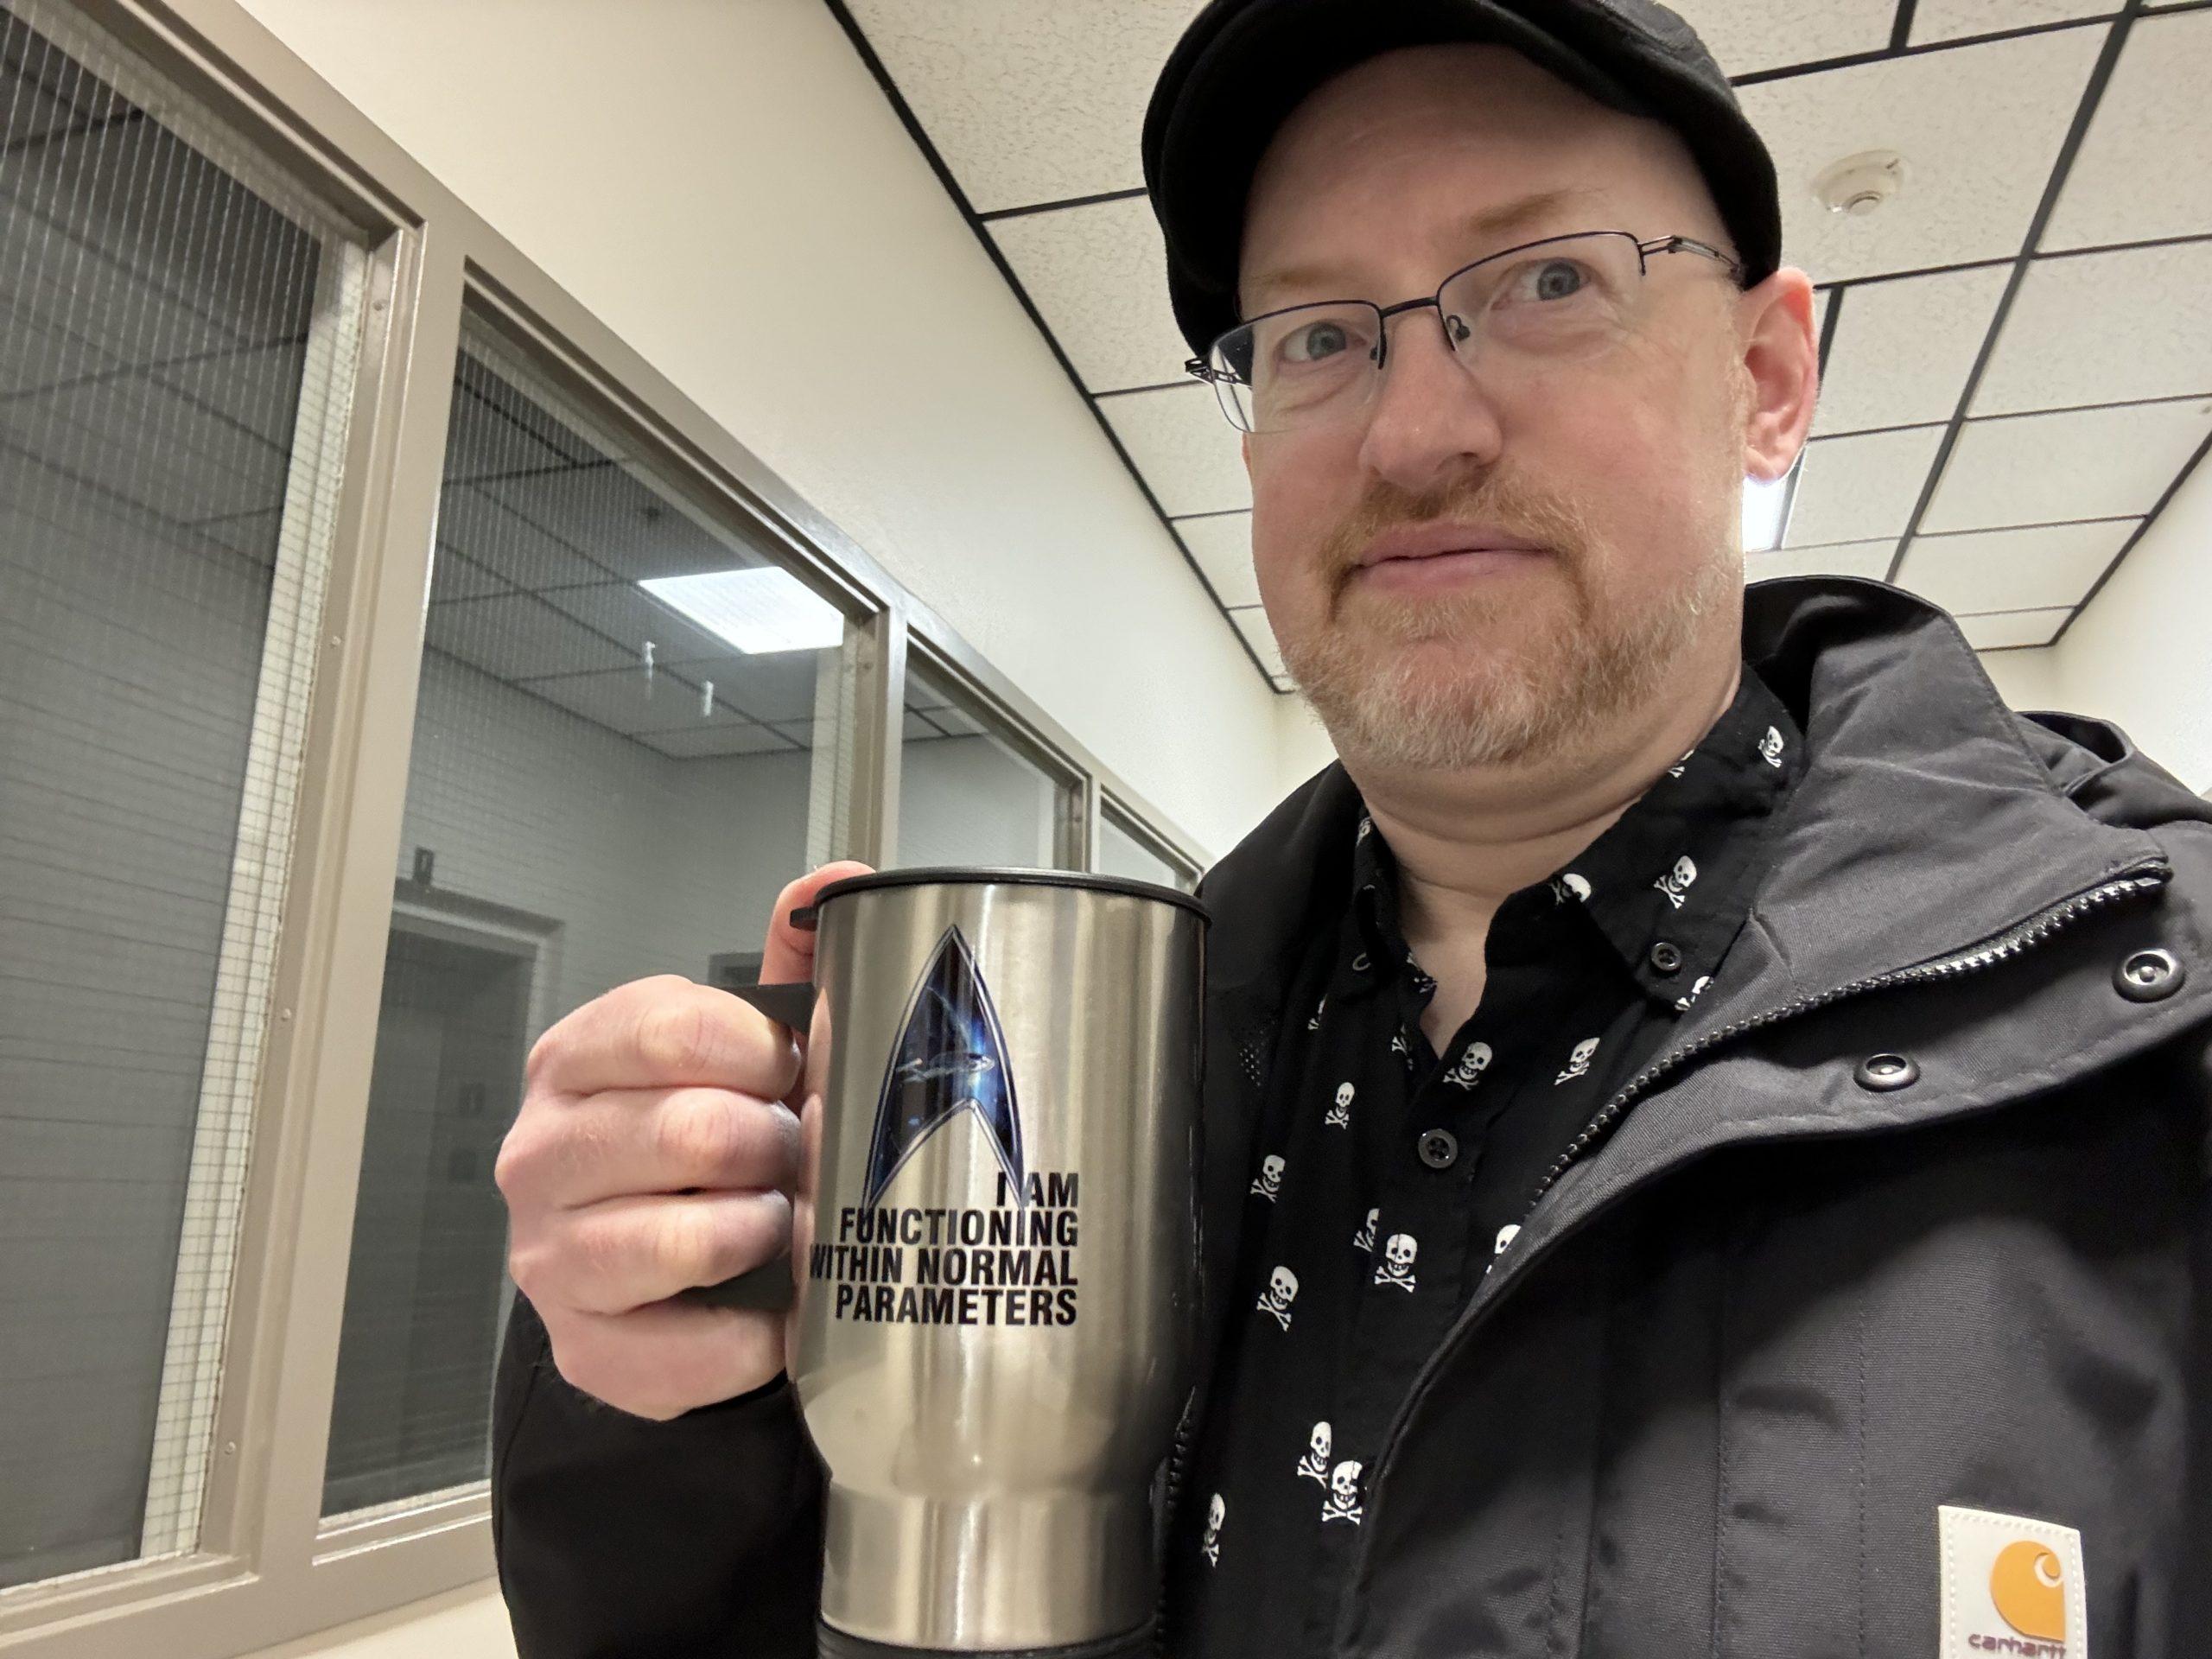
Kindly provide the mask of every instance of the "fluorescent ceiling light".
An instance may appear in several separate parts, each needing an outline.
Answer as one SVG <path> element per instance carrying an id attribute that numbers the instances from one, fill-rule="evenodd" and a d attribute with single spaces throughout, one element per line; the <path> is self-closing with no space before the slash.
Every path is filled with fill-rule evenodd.
<path id="1" fill-rule="evenodd" d="M 838 611 L 782 569 L 762 567 L 642 581 L 642 588 L 691 621 L 748 654 L 824 649 L 842 643 L 843 618 Z"/>
<path id="2" fill-rule="evenodd" d="M 1745 552 L 1770 551 L 1778 546 L 1783 535 L 1791 480 L 1802 461 L 1802 451 L 1799 461 L 1778 479 L 1768 482 L 1746 476 L 1743 495 L 1742 544 Z"/>

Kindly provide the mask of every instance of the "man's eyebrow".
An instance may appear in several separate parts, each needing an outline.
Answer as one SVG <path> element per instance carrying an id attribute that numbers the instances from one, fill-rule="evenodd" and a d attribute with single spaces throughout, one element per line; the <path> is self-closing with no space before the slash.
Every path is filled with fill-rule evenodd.
<path id="1" fill-rule="evenodd" d="M 1532 226 L 1567 208 L 1597 205 L 1601 193 L 1586 187 L 1562 187 L 1524 196 L 1470 215 L 1454 228 L 1470 243 L 1491 240 Z M 1262 272 L 1248 285 L 1246 292 L 1255 295 L 1268 289 L 1309 289 L 1319 291 L 1325 283 L 1344 281 L 1335 265 L 1308 264 Z"/>

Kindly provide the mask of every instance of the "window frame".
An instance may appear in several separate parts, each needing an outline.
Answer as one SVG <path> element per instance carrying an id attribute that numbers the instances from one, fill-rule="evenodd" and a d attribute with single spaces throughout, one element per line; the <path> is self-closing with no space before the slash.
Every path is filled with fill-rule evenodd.
<path id="1" fill-rule="evenodd" d="M 353 376 L 314 695 L 308 711 L 265 1038 L 256 1065 L 251 1142 L 223 1332 L 223 1362 L 196 1548 L 0 1591 L 0 1651 L 29 1659 L 101 1659 L 118 1651 L 159 1652 L 171 1659 L 229 1659 L 480 1582 L 493 1573 L 488 1492 L 482 1483 L 356 1516 L 321 1516 L 322 1479 L 375 1034 L 343 1011 L 378 1006 L 391 916 L 448 410 L 465 312 L 488 322 L 712 515 L 737 525 L 847 615 L 848 731 L 836 829 L 809 856 L 894 862 L 906 675 L 911 659 L 952 687 L 1064 791 L 1055 861 L 1077 872 L 1092 868 L 1102 811 L 1195 877 L 1208 861 L 1201 844 L 1143 798 L 836 526 L 333 90 L 235 0 L 55 0 L 145 60 L 222 127 L 234 145 L 351 228 L 366 255 L 364 326 Z"/>

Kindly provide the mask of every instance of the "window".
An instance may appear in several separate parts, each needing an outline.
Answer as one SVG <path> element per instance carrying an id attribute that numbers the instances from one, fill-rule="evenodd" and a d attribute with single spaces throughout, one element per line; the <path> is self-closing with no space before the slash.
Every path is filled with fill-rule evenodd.
<path id="1" fill-rule="evenodd" d="M 1078 795 L 1072 781 L 1058 779 L 1005 736 L 927 664 L 910 659 L 906 693 L 901 766 L 899 862 L 903 866 L 988 866 L 1035 868 L 1075 868 L 1071 828 Z"/>
<path id="2" fill-rule="evenodd" d="M 1195 887 L 1195 877 L 1185 862 L 1168 853 L 1114 807 L 1103 805 L 1094 867 L 1098 873 L 1141 880 L 1191 892 Z"/>
<path id="3" fill-rule="evenodd" d="M 196 1541 L 273 958 L 329 555 L 330 516 L 359 334 L 365 255 L 122 54 L 56 9 L 18 1 L 0 11 L 0 923 L 7 976 L 0 1019 L 0 1587 L 191 1549 Z"/>
<path id="4" fill-rule="evenodd" d="M 520 1103 L 523 1059 L 537 1033 L 569 1010 L 627 980 L 671 971 L 705 982 L 716 958 L 759 949 L 777 893 L 808 865 L 842 755 L 844 618 L 753 545 L 709 518 L 486 327 L 470 327 L 454 384 L 404 815 L 343 1319 L 323 1512 L 352 1514 L 478 1481 L 488 1474 L 487 1398 L 505 1309 L 505 1213 L 491 1176 L 498 1143 Z"/>
<path id="5" fill-rule="evenodd" d="M 581 1001 L 641 974 L 752 979 L 773 897 L 794 874 L 836 856 L 886 862 L 887 805 L 903 800 L 906 861 L 1081 868 L 1084 803 L 1115 781 L 783 483 L 237 8 L 117 0 L 99 9 L 158 69 L 58 0 L 0 0 L 0 1647 L 225 1659 L 471 1581 L 486 1562 L 488 1390 L 507 1305 L 505 1217 L 490 1174 L 536 1034 Z M 1097 858 L 1177 855 L 1126 811 Z M 196 98 L 246 118 L 233 131 Z"/>

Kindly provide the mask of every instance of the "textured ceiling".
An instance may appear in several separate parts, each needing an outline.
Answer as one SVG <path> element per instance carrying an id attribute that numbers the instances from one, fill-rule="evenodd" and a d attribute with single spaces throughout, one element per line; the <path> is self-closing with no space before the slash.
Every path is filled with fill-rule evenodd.
<path id="1" fill-rule="evenodd" d="M 1722 63 L 1774 155 L 1783 187 L 1785 259 L 1818 284 L 1824 350 L 1822 394 L 1781 549 L 1747 556 L 1748 577 L 1832 570 L 1889 578 L 1947 607 L 1983 649 L 2049 644 L 2093 594 L 2212 442 L 2212 0 L 2158 6 L 2083 0 L 1677 0 Z M 1062 360 L 1263 674 L 1287 690 L 1249 567 L 1248 488 L 1234 439 L 1206 388 L 1188 380 L 1162 277 L 1164 253 L 1141 189 L 1137 137 L 1151 84 L 1197 0 L 826 0 Z M 1838 158 L 1878 148 L 1903 155 L 1907 183 L 1894 200 L 1865 218 L 1829 214 L 1811 181 Z"/>

